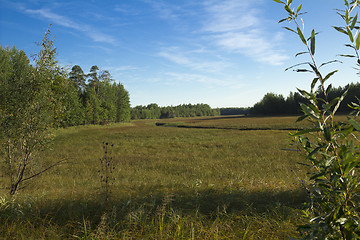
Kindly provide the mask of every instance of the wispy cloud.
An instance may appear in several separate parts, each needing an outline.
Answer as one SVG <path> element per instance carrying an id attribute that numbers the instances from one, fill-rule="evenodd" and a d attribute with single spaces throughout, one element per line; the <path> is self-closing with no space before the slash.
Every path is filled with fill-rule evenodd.
<path id="1" fill-rule="evenodd" d="M 182 65 L 191 69 L 210 73 L 217 72 L 221 71 L 229 65 L 224 60 L 204 60 L 206 53 L 202 48 L 201 50 L 185 51 L 178 47 L 170 47 L 168 48 L 163 48 L 158 54 L 159 56 L 164 58 L 177 64 Z"/>
<path id="2" fill-rule="evenodd" d="M 258 17 L 255 16 L 259 14 L 259 12 L 257 9 L 253 9 L 249 7 L 249 2 L 234 0 L 229 0 L 225 1 L 209 1 L 205 2 L 205 8 L 209 15 L 203 30 L 213 32 L 225 32 L 241 30 L 250 27 L 257 25 L 259 21 Z"/>
<path id="3" fill-rule="evenodd" d="M 216 38 L 217 44 L 231 51 L 235 51 L 240 53 L 245 54 L 253 58 L 258 61 L 267 63 L 273 65 L 282 65 L 289 57 L 281 52 L 276 50 L 270 40 L 260 36 L 263 36 L 262 31 L 258 30 L 250 30 L 252 31 L 240 32 L 229 32 L 217 35 Z M 273 37 L 278 39 L 278 36 Z"/>
<path id="4" fill-rule="evenodd" d="M 133 5 L 125 4 L 118 4 L 112 9 L 115 11 L 121 14 L 129 16 L 135 16 L 140 14 L 140 11 L 132 6 Z"/>
<path id="5" fill-rule="evenodd" d="M 134 71 L 138 70 L 138 68 L 134 66 L 128 65 L 124 65 L 122 66 L 114 67 L 114 70 L 117 71 Z"/>
<path id="6" fill-rule="evenodd" d="M 60 15 L 51 11 L 52 10 L 45 8 L 41 8 L 43 9 L 24 9 L 23 11 L 28 14 L 39 17 L 39 16 L 48 20 L 52 23 L 55 24 L 71 29 L 84 33 L 86 35 L 96 42 L 101 42 L 106 43 L 115 44 L 115 39 L 111 36 L 107 34 L 105 34 L 99 31 L 91 26 L 87 24 L 83 24 L 76 22 L 65 16 Z"/>
<path id="7" fill-rule="evenodd" d="M 260 9 L 253 7 L 253 3 L 235 0 L 228 0 L 224 1 L 214 0 L 205 1 L 205 9 L 207 13 L 207 19 L 204 23 L 202 31 L 211 35 L 214 40 L 216 45 L 220 46 L 231 52 L 235 52 L 243 54 L 252 58 L 256 61 L 272 65 L 282 65 L 289 57 L 278 50 L 276 45 L 281 36 L 277 33 L 269 32 L 260 25 L 262 16 Z"/>
<path id="8" fill-rule="evenodd" d="M 225 87 L 235 89 L 239 89 L 244 87 L 245 85 L 239 81 L 244 77 L 240 75 L 236 76 L 228 76 L 225 78 L 211 77 L 207 75 L 201 74 L 182 73 L 176 72 L 164 72 L 166 73 L 162 73 L 162 78 L 161 76 L 162 81 L 167 81 L 167 84 L 172 84 L 181 82 L 192 83 L 199 83 L 206 86 L 210 88 L 223 87 Z"/>
<path id="9" fill-rule="evenodd" d="M 143 0 L 146 2 L 151 5 L 153 9 L 157 12 L 159 17 L 164 19 L 167 20 L 176 20 L 183 14 L 180 12 L 184 10 L 180 7 L 180 6 L 172 4 L 167 3 L 167 2 L 155 0 Z"/>

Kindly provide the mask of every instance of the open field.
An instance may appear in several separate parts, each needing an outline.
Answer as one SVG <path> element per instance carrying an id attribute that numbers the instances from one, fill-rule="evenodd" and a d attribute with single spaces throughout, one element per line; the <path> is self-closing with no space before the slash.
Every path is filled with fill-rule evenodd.
<path id="1" fill-rule="evenodd" d="M 57 136 L 51 150 L 41 153 L 36 167 L 41 168 L 51 162 L 66 159 L 67 163 L 63 164 L 39 177 L 12 200 L 3 197 L 0 203 L 0 238 L 17 239 L 92 239 L 96 238 L 119 239 L 285 239 L 298 236 L 295 226 L 302 223 L 301 211 L 306 195 L 298 179 L 306 180 L 306 169 L 295 162 L 304 161 L 298 152 L 288 150 L 296 148 L 290 145 L 289 131 L 277 129 L 300 127 L 295 124 L 296 117 L 261 118 L 232 117 L 216 118 L 189 118 L 165 120 L 142 120 L 129 123 L 104 126 L 77 127 L 57 130 Z M 103 156 L 102 142 L 108 142 L 115 145 L 107 156 L 112 156 L 115 168 L 111 176 L 117 179 L 112 181 L 109 203 L 105 204 L 99 174 L 100 160 Z M 155 126 L 155 122 L 213 127 L 209 129 Z M 255 129 L 268 128 L 276 130 L 237 130 L 245 128 Z M 107 213 L 107 223 L 105 223 L 104 213 Z M 0 196 L 6 196 L 6 192 L 2 191 Z"/>

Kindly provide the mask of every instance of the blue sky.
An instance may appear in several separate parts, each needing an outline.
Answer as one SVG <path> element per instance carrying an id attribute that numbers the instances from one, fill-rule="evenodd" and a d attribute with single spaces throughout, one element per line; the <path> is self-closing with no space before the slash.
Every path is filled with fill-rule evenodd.
<path id="1" fill-rule="evenodd" d="M 313 76 L 309 74 L 301 74 L 290 71 L 284 72 L 285 68 L 302 61 L 308 60 L 306 56 L 294 57 L 297 52 L 305 50 L 295 35 L 283 29 L 286 24 L 278 24 L 278 20 L 287 16 L 282 7 L 271 0 L 141 0 L 96 1 L 92 0 L 61 0 L 56 1 L 34 0 L 23 1 L 11 0 L 0 0 L 0 44 L 4 47 L 13 45 L 25 51 L 29 57 L 38 51 L 38 47 L 33 43 L 40 42 L 49 24 L 58 50 L 58 61 L 63 66 L 80 65 L 86 73 L 93 64 L 104 70 L 109 70 L 115 80 L 121 82 L 129 92 L 132 106 L 156 103 L 161 106 L 176 105 L 186 103 L 206 103 L 213 107 L 248 107 L 257 102 L 269 91 L 287 96 L 290 91 L 296 91 L 296 87 L 308 89 Z M 304 17 L 306 31 L 310 32 L 313 27 L 318 31 L 316 56 L 319 62 L 340 58 L 336 54 L 353 52 L 344 46 L 347 39 L 330 27 L 342 24 L 340 17 L 336 15 L 335 8 L 342 8 L 343 1 L 327 0 L 294 0 L 295 6 L 302 2 L 304 11 L 308 12 Z M 345 63 L 324 67 L 324 73 L 336 69 L 340 70 L 332 80 L 333 86 L 343 86 L 348 83 L 358 81 L 355 68 L 355 61 L 340 59 Z"/>

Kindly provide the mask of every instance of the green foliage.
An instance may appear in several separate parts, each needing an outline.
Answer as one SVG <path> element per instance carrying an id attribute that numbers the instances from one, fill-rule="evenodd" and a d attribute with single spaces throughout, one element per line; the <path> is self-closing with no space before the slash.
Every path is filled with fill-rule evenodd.
<path id="1" fill-rule="evenodd" d="M 79 65 L 74 65 L 72 68 L 71 72 L 69 74 L 69 78 L 71 81 L 71 82 L 75 87 L 78 91 L 80 95 L 83 90 L 84 90 L 86 82 L 86 77 L 83 71 Z"/>
<path id="2" fill-rule="evenodd" d="M 300 114 L 302 111 L 300 103 L 306 103 L 307 99 L 297 92 L 294 93 L 290 92 L 289 96 L 285 98 L 281 95 L 272 93 L 268 93 L 263 97 L 264 98 L 248 110 L 251 114 L 272 115 Z M 326 91 L 328 99 L 332 99 L 339 98 L 347 91 L 346 98 L 344 98 L 339 107 L 336 113 L 345 114 L 350 114 L 353 110 L 349 106 L 353 103 L 358 101 L 357 96 L 360 96 L 360 83 L 350 83 L 343 87 L 334 87 L 330 84 L 327 86 Z M 316 91 L 316 98 L 325 98 L 320 86 Z M 227 115 L 225 111 L 221 110 L 221 115 Z M 239 112 L 242 113 L 247 112 L 240 109 Z M 236 112 L 234 110 L 234 115 Z"/>
<path id="3" fill-rule="evenodd" d="M 211 109 L 210 105 L 204 104 L 184 104 L 176 106 L 160 107 L 156 104 L 153 103 L 146 106 L 137 106 L 131 109 L 131 119 L 155 119 L 164 118 L 185 117 L 208 116 L 213 116 L 220 115 L 219 109 Z"/>
<path id="4" fill-rule="evenodd" d="M 50 37 L 50 30 L 48 30 L 45 35 L 41 44 L 41 49 L 39 53 L 34 59 L 35 65 L 31 66 L 28 59 L 23 51 L 19 51 L 15 47 L 6 49 L 0 48 L 1 67 L 0 76 L 0 124 L 1 140 L 2 144 L 1 161 L 9 179 L 7 186 L 11 195 L 15 194 L 22 186 L 24 182 L 40 174 L 42 170 L 36 173 L 36 169 L 31 169 L 38 160 L 35 155 L 41 150 L 45 148 L 52 137 L 51 129 L 59 119 L 58 116 L 62 115 L 64 109 L 62 103 L 62 91 L 65 81 L 64 71 L 58 66 L 55 58 L 56 50 Z"/>
<path id="5" fill-rule="evenodd" d="M 101 70 L 95 65 L 91 67 L 89 75 L 84 73 L 80 66 L 75 65 L 69 75 L 69 81 L 71 86 L 68 86 L 67 97 L 66 103 L 69 111 L 65 119 L 62 123 L 62 126 L 70 126 L 82 124 L 105 124 L 117 122 L 123 122 L 130 121 L 130 101 L 129 94 L 122 84 L 114 82 L 109 71 L 105 70 Z M 77 91 L 77 97 L 75 96 L 74 87 Z"/>
<path id="6" fill-rule="evenodd" d="M 107 71 L 99 71 L 98 66 L 92 66 L 88 75 L 88 82 L 83 89 L 80 96 L 84 105 L 83 106 L 85 114 L 84 122 L 88 124 L 107 124 L 113 122 L 123 122 L 130 121 L 130 101 L 129 94 L 121 83 L 112 82 L 113 80 L 111 74 Z M 76 70 L 82 73 L 82 70 Z"/>
<path id="7" fill-rule="evenodd" d="M 221 113 L 216 115 L 241 115 L 245 114 L 245 115 L 249 113 L 249 108 L 220 108 L 219 110 L 220 112 Z"/>
<path id="8" fill-rule="evenodd" d="M 121 83 L 114 83 L 113 86 L 115 93 L 116 105 L 115 103 L 116 111 L 116 122 L 126 122 L 130 121 L 130 115 L 131 111 L 130 106 L 130 100 L 128 91 L 127 91 Z"/>
<path id="9" fill-rule="evenodd" d="M 293 135 L 304 151 L 309 169 L 311 184 L 309 188 L 311 200 L 305 213 L 309 219 L 309 223 L 299 228 L 305 239 L 360 239 L 360 213 L 359 208 L 360 194 L 360 150 L 356 132 L 360 130 L 356 117 L 360 112 L 359 105 L 354 105 L 355 116 L 349 115 L 346 122 L 335 122 L 335 114 L 338 110 L 342 101 L 346 97 L 347 91 L 344 91 L 340 97 L 330 98 L 327 82 L 337 70 L 331 71 L 324 76 L 320 71 L 321 67 L 334 61 L 318 64 L 315 60 L 315 30 L 312 31 L 310 36 L 306 41 L 303 30 L 298 23 L 298 17 L 301 13 L 301 5 L 295 10 L 291 9 L 291 0 L 286 2 L 276 1 L 283 4 L 288 14 L 287 21 L 295 23 L 296 30 L 286 27 L 286 29 L 296 33 L 306 48 L 311 61 L 294 67 L 302 65 L 308 66 L 308 68 L 295 70 L 299 72 L 305 71 L 314 73 L 315 77 L 311 84 L 311 91 L 299 90 L 302 96 L 307 99 L 307 103 L 302 103 L 301 107 L 304 115 L 297 120 L 300 121 L 306 119 L 312 123 L 312 127 L 298 132 Z M 346 10 L 337 12 L 345 22 L 345 27 L 335 27 L 336 30 L 347 35 L 351 43 L 349 46 L 354 50 L 359 60 L 358 52 L 359 48 L 358 40 L 357 12 L 354 17 L 353 12 L 359 1 L 345 1 Z M 316 85 L 320 94 L 316 94 L 315 89 Z"/>
<path id="10" fill-rule="evenodd" d="M 256 113 L 267 114 L 267 115 L 271 114 L 275 115 L 280 114 L 284 111 L 285 107 L 285 100 L 283 96 L 272 93 L 267 93 L 260 102 L 256 103 L 251 110 L 252 113 Z"/>
<path id="11" fill-rule="evenodd" d="M 1 168 L 9 178 L 9 182 L 5 184 L 12 196 L 18 190 L 26 186 L 25 182 L 42 173 L 57 164 L 57 163 L 41 169 L 42 164 L 37 157 L 38 152 L 47 148 L 53 137 L 53 129 L 60 126 L 65 127 L 88 123 L 95 124 L 105 124 L 113 122 L 130 120 L 130 111 L 129 94 L 121 83 L 112 83 L 112 77 L 108 71 L 100 71 L 96 65 L 92 67 L 88 76 L 84 74 L 80 66 L 75 65 L 69 74 L 57 64 L 56 51 L 50 30 L 47 30 L 42 42 L 38 44 L 41 48 L 39 52 L 34 58 L 34 66 L 30 65 L 30 61 L 25 54 L 14 47 L 10 49 L 0 47 L 0 120 Z M 87 76 L 89 83 L 85 82 Z"/>

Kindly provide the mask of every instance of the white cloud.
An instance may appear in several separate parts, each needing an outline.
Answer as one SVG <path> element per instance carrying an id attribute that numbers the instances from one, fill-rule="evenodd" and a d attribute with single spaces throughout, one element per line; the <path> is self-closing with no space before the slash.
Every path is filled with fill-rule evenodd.
<path id="1" fill-rule="evenodd" d="M 205 3 L 205 8 L 207 12 L 207 19 L 204 23 L 202 31 L 210 34 L 215 44 L 231 52 L 236 52 L 247 56 L 257 61 L 272 65 L 282 65 L 289 57 L 276 48 L 278 43 L 281 40 L 281 34 L 269 32 L 261 26 L 262 15 L 260 9 L 253 7 L 253 3 L 235 0 L 228 0 L 224 1 L 214 0 L 210 0 Z"/>
<path id="2" fill-rule="evenodd" d="M 138 70 L 138 68 L 134 66 L 129 65 L 125 65 L 123 66 L 119 66 L 114 68 L 115 71 L 133 71 Z"/>
<path id="3" fill-rule="evenodd" d="M 152 6 L 152 7 L 157 13 L 159 17 L 164 19 L 167 20 L 177 20 L 182 14 L 182 10 L 183 10 L 179 5 L 169 4 L 169 3 L 165 1 L 153 0 L 145 0 L 145 2 L 146 2 Z"/>
<path id="4" fill-rule="evenodd" d="M 211 73 L 223 71 L 229 64 L 222 60 L 206 60 L 206 51 L 203 49 L 198 50 L 186 51 L 178 47 L 168 47 L 170 48 L 165 48 L 160 51 L 158 55 L 175 63 L 189 68 L 194 70 L 198 70 Z M 211 56 L 212 58 L 215 56 Z"/>
<path id="5" fill-rule="evenodd" d="M 191 61 L 181 53 L 176 50 L 176 48 L 169 48 L 167 49 L 163 49 L 158 55 L 167 59 L 177 64 L 184 65 L 191 65 Z"/>
<path id="6" fill-rule="evenodd" d="M 49 9 L 48 9 L 42 8 L 44 9 L 31 10 L 33 9 L 24 9 L 25 13 L 30 14 L 36 16 L 40 16 L 47 19 L 51 21 L 51 23 L 56 24 L 78 31 L 82 32 L 92 39 L 93 41 L 97 42 L 101 42 L 113 44 L 115 43 L 115 39 L 111 36 L 100 32 L 89 25 L 87 24 L 82 24 L 75 22 L 68 18 L 64 16 L 54 13 Z"/>
<path id="7" fill-rule="evenodd" d="M 181 73 L 175 72 L 166 72 L 162 74 L 161 80 L 166 80 L 168 84 L 175 84 L 180 82 L 193 83 L 200 83 L 210 88 L 219 87 L 219 86 L 223 88 L 224 87 L 235 89 L 239 89 L 244 87 L 245 85 L 239 81 L 239 80 L 243 79 L 243 76 L 239 75 L 235 76 L 228 76 L 224 78 L 212 77 L 206 75 L 200 74 Z"/>
<path id="8" fill-rule="evenodd" d="M 216 36 L 217 44 L 229 50 L 230 51 L 234 51 L 245 54 L 257 60 L 258 61 L 267 63 L 271 65 L 282 65 L 289 57 L 283 54 L 279 51 L 276 51 L 274 47 L 270 41 L 261 37 L 263 35 L 261 31 L 254 30 L 256 31 L 240 32 L 231 32 L 220 34 Z"/>
<path id="9" fill-rule="evenodd" d="M 258 10 L 249 8 L 249 3 L 242 1 L 226 0 L 228 1 L 209 1 L 205 3 L 205 7 L 210 16 L 204 26 L 204 31 L 217 32 L 224 32 L 240 30 L 246 28 L 251 27 L 258 24 L 260 20 L 255 16 L 259 14 Z"/>

